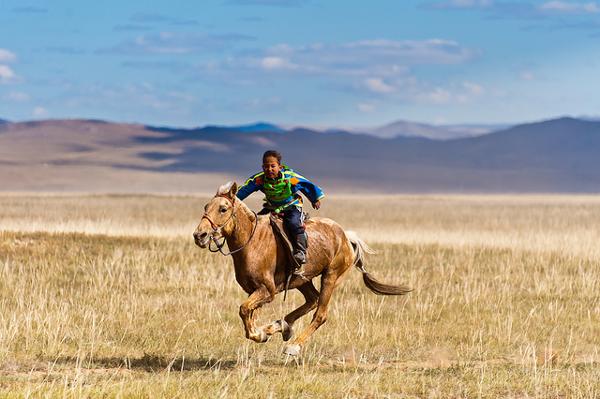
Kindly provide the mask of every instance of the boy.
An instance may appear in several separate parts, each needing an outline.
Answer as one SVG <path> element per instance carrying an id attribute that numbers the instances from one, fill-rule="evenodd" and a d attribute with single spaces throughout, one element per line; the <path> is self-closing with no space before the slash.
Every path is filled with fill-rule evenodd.
<path id="1" fill-rule="evenodd" d="M 264 208 L 259 214 L 275 213 L 282 214 L 284 227 L 291 238 L 294 251 L 293 256 L 300 266 L 306 263 L 307 237 L 305 230 L 302 209 L 302 199 L 298 192 L 303 193 L 310 201 L 314 209 L 320 209 L 320 200 L 325 196 L 319 187 L 281 163 L 281 154 L 274 150 L 268 150 L 263 155 L 262 167 L 263 171 L 250 177 L 237 192 L 237 196 L 241 201 L 254 192 L 260 190 L 265 194 Z"/>

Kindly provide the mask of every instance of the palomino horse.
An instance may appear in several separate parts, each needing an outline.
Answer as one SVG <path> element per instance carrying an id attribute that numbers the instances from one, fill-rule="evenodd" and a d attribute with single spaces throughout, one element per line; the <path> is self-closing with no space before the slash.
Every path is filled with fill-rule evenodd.
<path id="1" fill-rule="evenodd" d="M 244 324 L 246 337 L 258 343 L 264 343 L 275 333 L 281 333 L 285 342 L 292 338 L 292 328 L 296 320 L 316 308 L 312 321 L 301 334 L 285 347 L 284 354 L 299 355 L 303 343 L 327 320 L 327 309 L 333 291 L 341 276 L 354 265 L 362 271 L 364 284 L 376 294 L 389 295 L 402 295 L 411 291 L 408 287 L 382 284 L 369 275 L 363 267 L 364 253 L 371 250 L 353 232 L 346 232 L 335 222 L 326 218 L 312 218 L 305 222 L 309 240 L 307 262 L 304 266 L 304 276 L 294 276 L 289 283 L 289 289 L 298 289 L 305 298 L 305 303 L 285 316 L 283 320 L 278 320 L 261 327 L 255 326 L 254 311 L 273 300 L 276 294 L 285 289 L 289 258 L 285 247 L 274 234 L 268 216 L 258 216 L 236 197 L 237 185 L 231 182 L 219 188 L 215 196 L 205 207 L 205 212 L 193 235 L 196 244 L 202 248 L 210 247 L 211 240 L 216 243 L 222 238 L 226 241 L 233 257 L 236 281 L 250 296 L 240 307 L 239 314 Z M 311 280 L 321 275 L 321 291 L 316 289 Z"/>

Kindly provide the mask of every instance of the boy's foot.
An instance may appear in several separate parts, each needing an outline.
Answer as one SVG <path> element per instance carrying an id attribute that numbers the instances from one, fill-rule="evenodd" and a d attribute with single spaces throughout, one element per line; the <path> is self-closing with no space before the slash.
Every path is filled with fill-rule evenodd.
<path id="1" fill-rule="evenodd" d="M 297 235 L 296 237 L 293 254 L 294 259 L 297 263 L 297 267 L 293 273 L 293 274 L 303 276 L 304 272 L 304 268 L 303 266 L 306 262 L 307 241 L 307 237 L 306 233 L 302 233 Z"/>
<path id="2" fill-rule="evenodd" d="M 296 235 L 295 239 L 293 255 L 294 258 L 299 265 L 302 265 L 306 263 L 306 254 L 308 245 L 306 232 Z"/>
<path id="3" fill-rule="evenodd" d="M 297 263 L 302 266 L 302 265 L 306 263 L 306 257 L 305 253 L 300 250 L 301 249 L 296 249 L 293 254 L 293 256 Z"/>
<path id="4" fill-rule="evenodd" d="M 298 266 L 294 271 L 293 274 L 303 276 L 304 274 L 304 265 L 306 262 L 306 257 L 304 253 L 298 250 L 296 250 L 293 255 L 296 262 L 297 262 Z"/>

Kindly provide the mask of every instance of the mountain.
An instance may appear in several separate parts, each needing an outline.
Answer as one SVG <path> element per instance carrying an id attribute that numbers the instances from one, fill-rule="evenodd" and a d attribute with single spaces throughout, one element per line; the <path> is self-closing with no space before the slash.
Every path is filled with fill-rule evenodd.
<path id="1" fill-rule="evenodd" d="M 168 161 L 156 160 L 140 155 L 144 153 L 159 152 L 173 155 L 183 151 L 189 142 L 183 141 L 168 145 L 141 144 L 137 137 L 161 137 L 160 133 L 152 132 L 142 125 L 124 124 L 90 120 L 48 120 L 14 123 L 0 125 L 0 179 L 3 191 L 45 191 L 53 192 L 68 191 L 101 192 L 185 192 L 210 191 L 231 177 L 213 171 L 209 173 L 165 173 L 159 170 Z"/>
<path id="2" fill-rule="evenodd" d="M 561 118 L 541 122 L 525 124 L 480 136 L 445 140 L 433 140 L 421 137 L 399 137 L 383 139 L 368 135 L 341 131 L 324 133 L 308 129 L 296 129 L 280 132 L 275 131 L 243 132 L 234 127 L 212 127 L 181 129 L 80 120 L 12 123 L 0 128 L 0 179 L 3 183 L 2 190 L 155 191 L 212 191 L 220 184 L 233 178 L 240 182 L 260 168 L 260 157 L 266 149 L 278 149 L 283 153 L 285 162 L 323 186 L 326 191 L 395 192 L 600 192 L 600 122 L 568 118 Z"/>
<path id="3" fill-rule="evenodd" d="M 363 129 L 355 129 L 355 131 L 370 134 L 382 138 L 392 138 L 400 136 L 409 137 L 421 137 L 439 140 L 445 140 L 468 137 L 483 135 L 498 130 L 504 129 L 508 126 L 499 124 L 493 125 L 480 124 L 448 125 L 434 125 L 400 120 L 380 127 Z"/>
<path id="4" fill-rule="evenodd" d="M 268 133 L 242 136 L 238 133 L 229 131 L 205 132 L 196 136 L 227 148 L 227 153 L 205 153 L 201 156 L 191 148 L 169 159 L 173 161 L 162 168 L 166 171 L 184 171 L 188 172 L 217 169 L 226 173 L 237 174 L 257 169 L 257 156 L 265 149 L 271 147 L 281 149 L 289 165 L 295 165 L 304 173 L 346 188 L 394 192 L 411 191 L 560 192 L 595 192 L 600 191 L 600 144 L 600 123 L 567 118 L 563 118 L 544 122 L 521 125 L 483 136 L 443 141 L 420 138 L 400 137 L 384 140 L 362 135 L 339 132 L 324 134 L 305 129 L 299 129 L 283 134 Z M 180 140 L 175 136 L 159 139 L 165 142 Z"/>
<path id="5" fill-rule="evenodd" d="M 0 119 L 0 125 L 6 124 L 10 123 L 8 120 Z"/>
<path id="6" fill-rule="evenodd" d="M 242 132 L 284 132 L 284 129 L 276 125 L 270 123 L 264 122 L 257 122 L 253 124 L 234 126 L 206 126 L 209 127 L 220 128 L 225 129 Z"/>
<path id="7" fill-rule="evenodd" d="M 458 124 L 454 125 L 439 125 L 439 127 L 444 129 L 455 134 L 455 136 L 449 138 L 454 138 L 478 136 L 490 133 L 501 130 L 508 129 L 512 125 L 504 124 Z"/>
<path id="8" fill-rule="evenodd" d="M 371 129 L 364 132 L 382 138 L 392 138 L 400 136 L 409 137 L 423 137 L 435 139 L 444 139 L 455 138 L 458 134 L 453 134 L 449 131 L 441 127 L 420 123 L 405 121 L 397 121 L 386 125 Z"/>

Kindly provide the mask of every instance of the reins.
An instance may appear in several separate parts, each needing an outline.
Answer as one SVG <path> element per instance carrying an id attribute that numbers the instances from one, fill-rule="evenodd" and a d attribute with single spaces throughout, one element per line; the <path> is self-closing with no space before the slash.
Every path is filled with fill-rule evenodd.
<path id="1" fill-rule="evenodd" d="M 226 199 L 230 202 L 232 206 L 232 210 L 231 214 L 227 220 L 220 225 L 213 222 L 206 212 L 204 214 L 201 219 L 207 219 L 211 225 L 213 232 L 210 237 L 210 240 L 208 248 L 211 253 L 220 252 L 224 256 L 228 256 L 238 252 L 244 248 L 249 244 L 253 237 L 255 233 L 257 227 L 258 221 L 258 216 L 253 210 L 252 213 L 254 214 L 255 220 L 253 227 L 252 232 L 247 242 L 240 247 L 227 253 L 226 254 L 223 250 L 226 240 L 225 236 L 221 238 L 224 239 L 220 242 L 216 237 L 215 239 L 214 234 L 224 227 L 231 219 L 235 217 L 235 203 L 228 196 L 222 195 L 218 196 Z M 214 242 L 216 249 L 211 246 Z"/>

